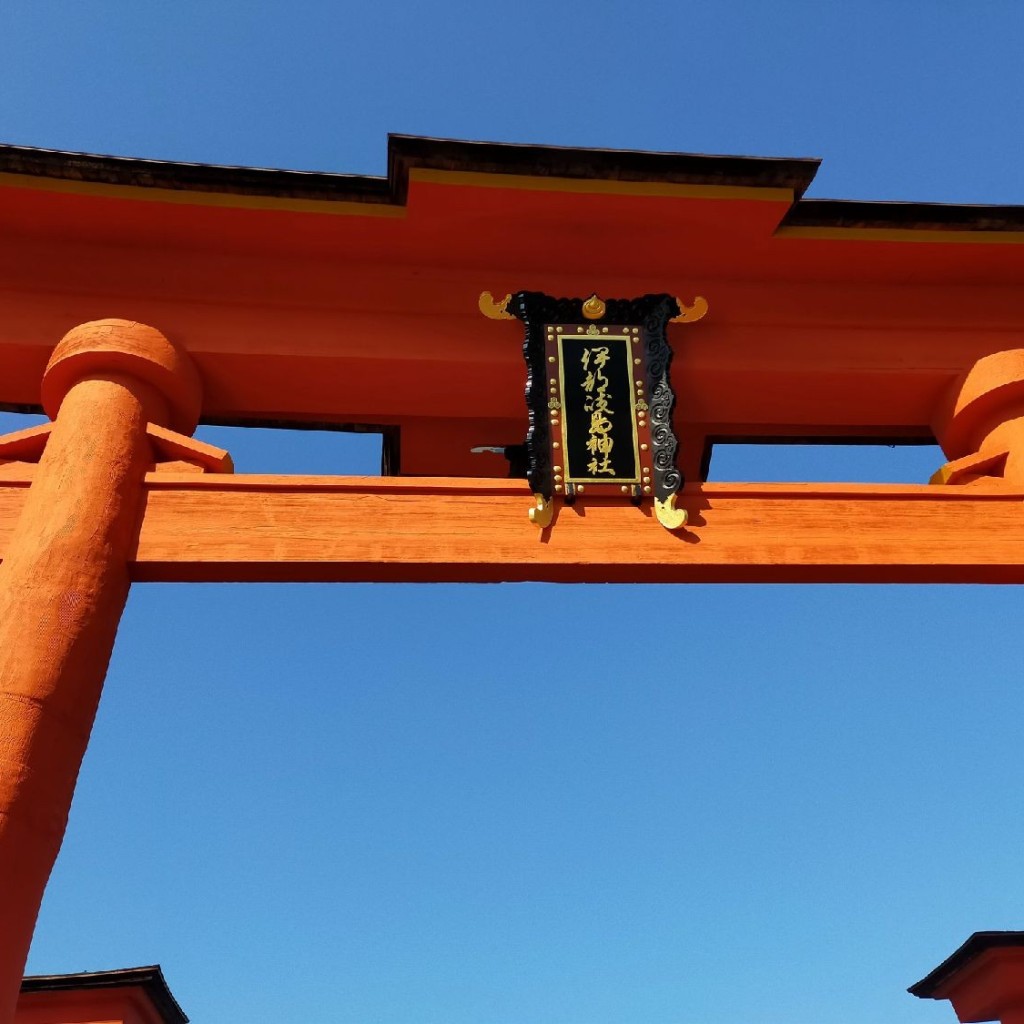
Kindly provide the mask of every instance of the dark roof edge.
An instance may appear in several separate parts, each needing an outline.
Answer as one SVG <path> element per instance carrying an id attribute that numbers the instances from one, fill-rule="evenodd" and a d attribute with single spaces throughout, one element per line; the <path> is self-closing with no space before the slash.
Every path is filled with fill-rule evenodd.
<path id="1" fill-rule="evenodd" d="M 554 146 L 550 145 L 478 142 L 394 134 L 388 136 L 389 180 L 401 188 L 407 183 L 410 170 L 418 168 L 449 171 L 613 181 L 789 189 L 799 198 L 812 181 L 821 163 L 817 158 L 773 158 Z"/>
<path id="2" fill-rule="evenodd" d="M 388 136 L 388 172 L 386 177 L 203 164 L 98 155 L 0 144 L 0 172 L 55 179 L 114 185 L 290 199 L 405 206 L 410 173 L 417 169 L 486 174 L 709 186 L 791 189 L 794 201 L 781 224 L 783 228 L 983 231 L 1000 232 L 1024 231 L 1024 206 L 862 201 L 802 198 L 820 166 L 819 159 L 731 156 L 481 142 L 393 134 Z"/>
<path id="3" fill-rule="evenodd" d="M 937 994 L 946 982 L 978 956 L 991 949 L 1013 947 L 1024 949 L 1024 931 L 984 931 L 973 933 L 961 946 L 924 978 L 908 988 L 909 993 L 919 998 L 941 999 L 946 997 Z"/>
<path id="4" fill-rule="evenodd" d="M 388 136 L 388 176 L 381 177 L 215 165 L 96 155 L 0 144 L 0 172 L 106 184 L 315 200 L 405 204 L 410 172 L 417 168 L 462 172 L 636 182 L 786 188 L 801 196 L 817 172 L 820 160 L 722 156 L 478 142 L 400 135 Z"/>
<path id="5" fill-rule="evenodd" d="M 188 1024 L 188 1018 L 170 991 L 159 964 L 126 969 L 68 974 L 26 976 L 21 983 L 21 993 L 136 987 L 143 988 L 167 1024 Z"/>
<path id="6" fill-rule="evenodd" d="M 1024 230 L 1024 206 L 839 200 L 825 199 L 804 199 L 792 206 L 780 227 L 930 230 L 995 231 L 1000 232 Z"/>
<path id="7" fill-rule="evenodd" d="M 379 177 L 178 162 L 100 155 L 0 144 L 0 172 L 46 178 L 122 186 L 329 201 L 392 202 L 387 180 Z"/>

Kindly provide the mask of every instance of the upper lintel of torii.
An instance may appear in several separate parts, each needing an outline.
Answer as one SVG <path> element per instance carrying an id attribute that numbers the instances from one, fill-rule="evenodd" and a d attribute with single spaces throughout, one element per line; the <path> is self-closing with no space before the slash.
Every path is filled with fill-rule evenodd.
<path id="1" fill-rule="evenodd" d="M 804 199 L 818 160 L 659 153 L 469 142 L 394 135 L 389 138 L 387 177 L 227 167 L 87 155 L 12 146 L 0 146 L 0 230 L 9 242 L 0 253 L 0 408 L 36 408 L 43 367 L 57 339 L 75 324 L 111 314 L 156 325 L 192 355 L 204 379 L 203 418 L 208 421 L 392 428 L 394 469 L 406 475 L 503 476 L 504 461 L 471 455 L 470 448 L 519 442 L 525 429 L 521 335 L 516 325 L 489 323 L 477 312 L 478 295 L 531 289 L 558 295 L 630 296 L 654 292 L 706 297 L 712 311 L 699 325 L 672 327 L 675 424 L 691 480 L 707 437 L 924 438 L 933 434 L 938 395 L 981 356 L 1013 346 L 1024 324 L 1018 289 L 1024 282 L 1024 208 Z"/>

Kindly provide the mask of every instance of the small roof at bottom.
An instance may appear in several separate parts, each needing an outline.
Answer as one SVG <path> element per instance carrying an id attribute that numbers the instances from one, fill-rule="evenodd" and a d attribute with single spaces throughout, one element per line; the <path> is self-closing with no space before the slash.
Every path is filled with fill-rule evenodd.
<path id="1" fill-rule="evenodd" d="M 138 987 L 143 989 L 167 1024 L 188 1024 L 189 1020 L 171 993 L 159 964 L 115 970 L 53 975 L 25 976 L 20 989 L 23 994 L 47 992 L 105 989 L 128 987 Z"/>
<path id="2" fill-rule="evenodd" d="M 974 933 L 954 952 L 924 978 L 910 987 L 907 992 L 920 998 L 942 999 L 947 997 L 938 994 L 943 985 L 958 972 L 983 953 L 993 949 L 1015 947 L 1024 949 L 1024 931 L 981 931 Z"/>

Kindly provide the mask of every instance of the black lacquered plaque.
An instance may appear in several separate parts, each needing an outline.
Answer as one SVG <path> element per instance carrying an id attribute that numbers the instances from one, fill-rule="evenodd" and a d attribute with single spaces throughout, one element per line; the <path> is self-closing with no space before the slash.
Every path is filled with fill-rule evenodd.
<path id="1" fill-rule="evenodd" d="M 644 397 L 642 376 L 633 370 L 640 369 L 641 358 L 632 356 L 636 344 L 626 332 L 612 334 L 608 327 L 590 334 L 558 324 L 555 333 L 547 337 L 547 348 L 557 356 L 558 385 L 549 383 L 549 393 L 556 396 L 562 409 L 549 408 L 550 417 L 558 417 L 558 427 L 552 433 L 560 434 L 564 456 L 564 481 L 569 484 L 640 484 L 641 466 L 635 394 Z"/>
<path id="2" fill-rule="evenodd" d="M 615 495 L 639 502 L 648 497 L 668 502 L 683 484 L 675 462 L 677 443 L 671 426 L 675 400 L 669 380 L 670 349 L 666 337 L 666 324 L 681 311 L 676 299 L 668 295 L 650 295 L 628 300 L 562 299 L 535 292 L 513 294 L 505 308 L 526 325 L 524 352 L 528 371 L 526 393 L 530 422 L 526 443 L 528 461 L 527 474 L 533 493 L 547 500 L 560 496 L 570 503 L 582 494 Z"/>

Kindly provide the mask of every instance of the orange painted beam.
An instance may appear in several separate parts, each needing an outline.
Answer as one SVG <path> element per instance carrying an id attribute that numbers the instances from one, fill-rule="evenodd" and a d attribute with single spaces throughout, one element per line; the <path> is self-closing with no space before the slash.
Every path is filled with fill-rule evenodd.
<path id="1" fill-rule="evenodd" d="M 529 490 L 520 482 L 449 479 L 253 476 L 151 473 L 146 477 L 144 520 L 129 574 L 136 581 L 406 581 L 713 582 L 1024 582 L 1024 487 L 998 482 L 954 486 L 890 485 L 708 484 L 686 488 L 681 497 L 691 524 L 677 535 L 663 529 L 647 509 L 589 501 L 559 510 L 552 528 L 542 532 L 528 522 Z M 9 465 L 7 478 L 0 476 L 0 554 L 4 551 L 33 470 Z"/>

